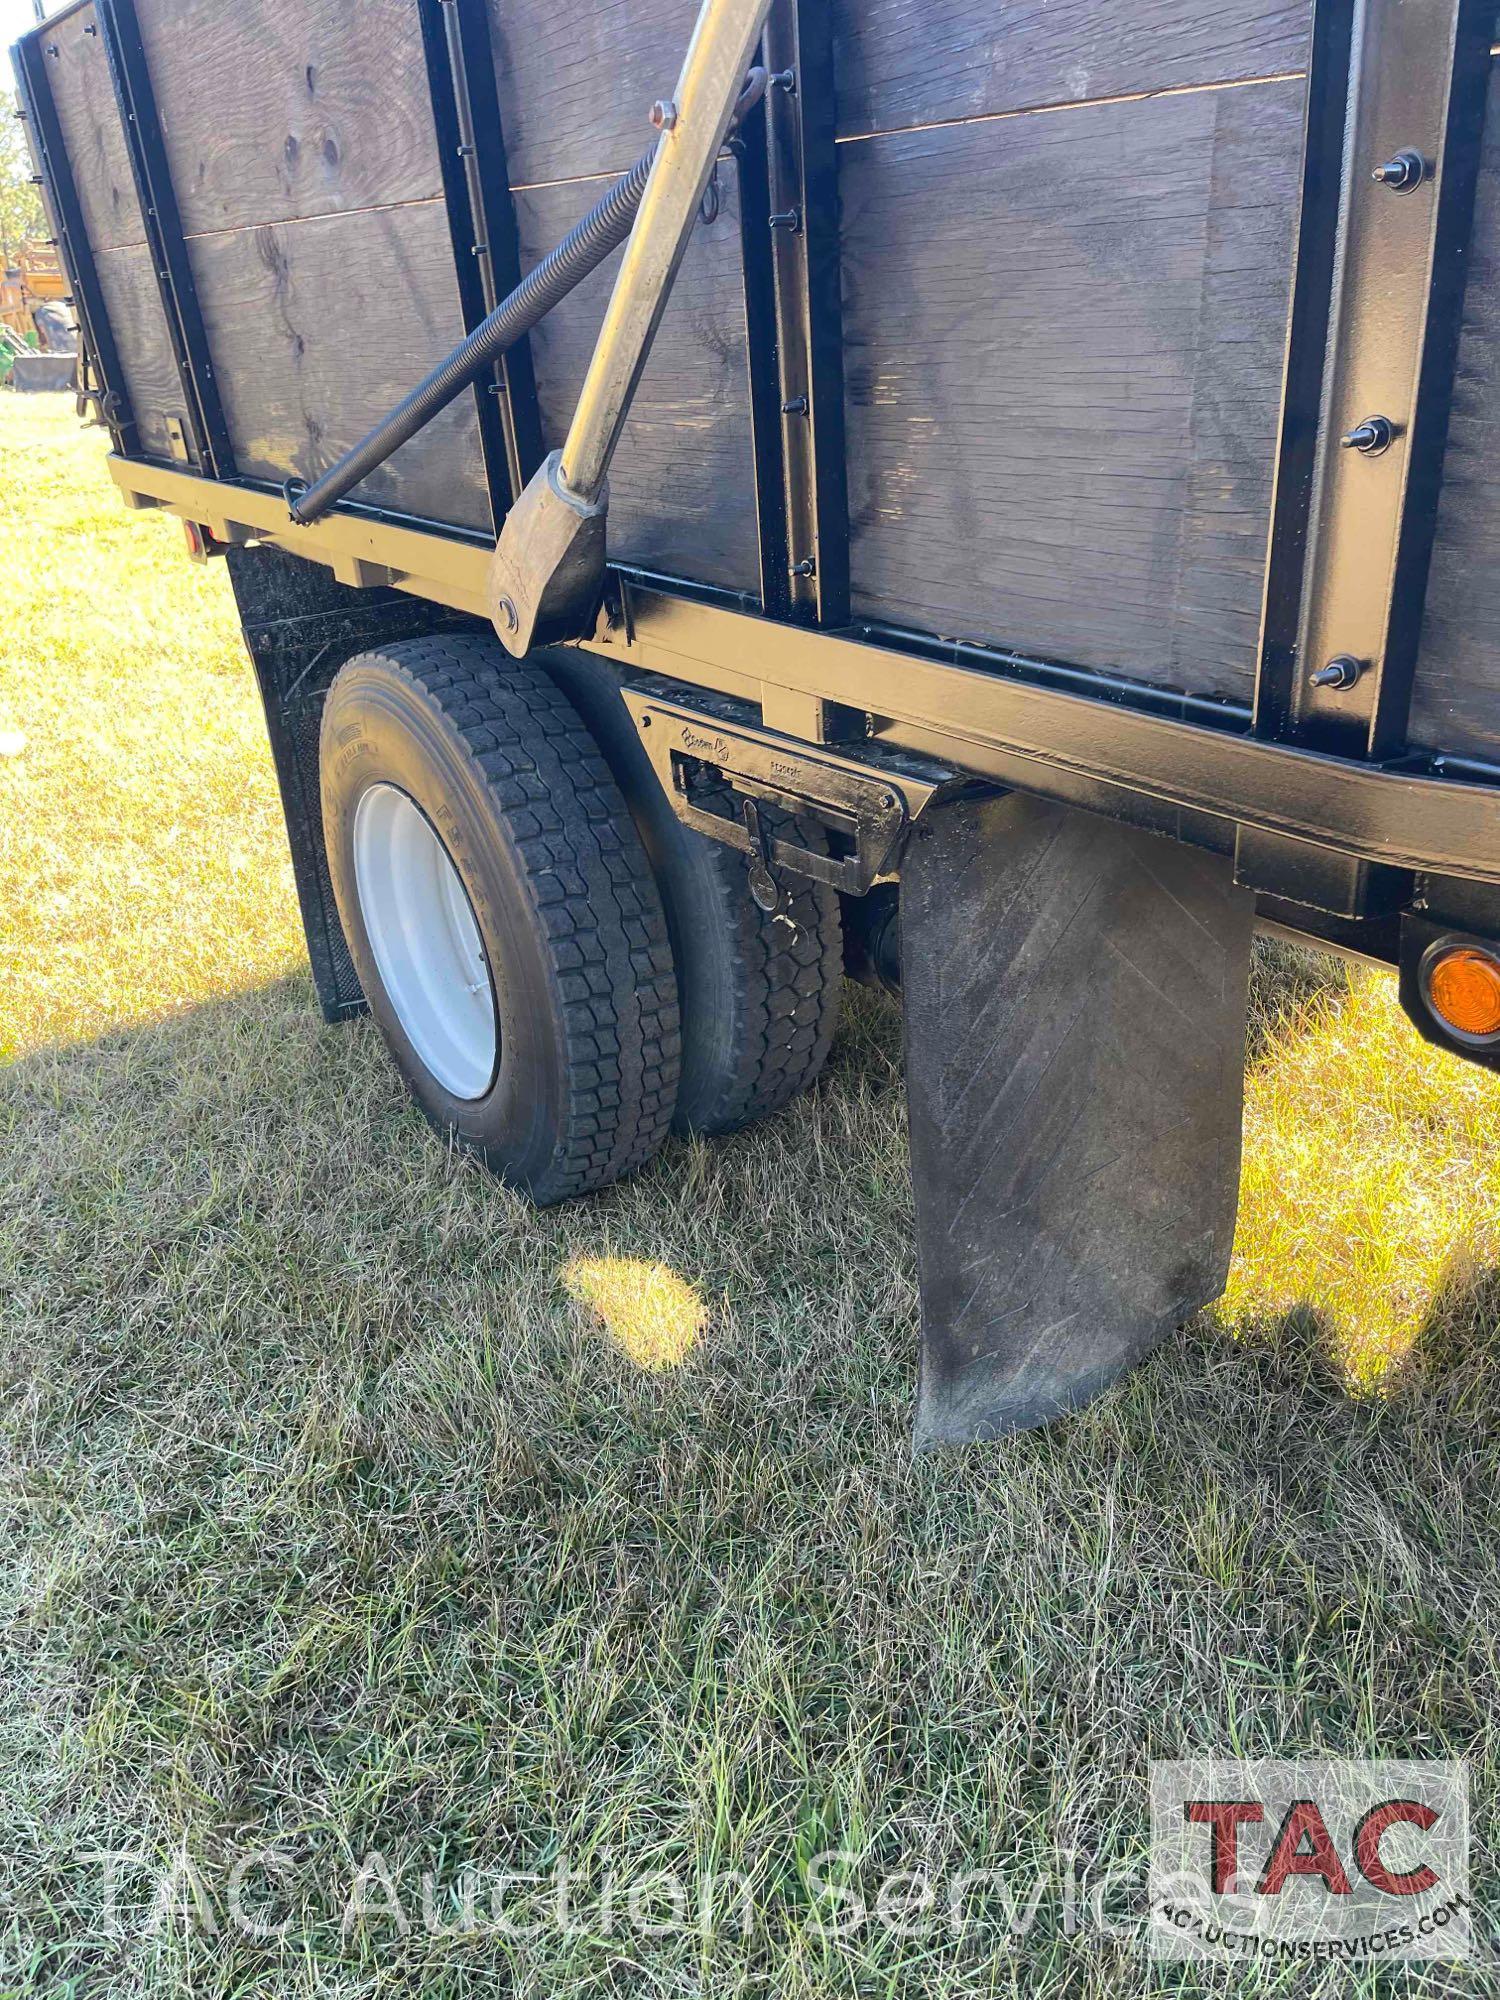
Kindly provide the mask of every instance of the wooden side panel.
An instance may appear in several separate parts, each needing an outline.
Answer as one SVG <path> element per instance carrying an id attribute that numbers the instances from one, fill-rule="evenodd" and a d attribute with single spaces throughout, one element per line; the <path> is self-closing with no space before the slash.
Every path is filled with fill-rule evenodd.
<path id="1" fill-rule="evenodd" d="M 488 0 L 508 163 L 516 187 L 625 170 L 654 142 L 647 115 L 654 100 L 671 96 L 699 8 L 699 0 Z"/>
<path id="2" fill-rule="evenodd" d="M 184 229 L 194 233 L 431 198 L 442 190 L 416 0 L 237 0 L 139 0 L 139 16 Z"/>
<path id="3" fill-rule="evenodd" d="M 145 240 L 145 230 L 107 60 L 93 7 L 48 24 L 44 45 L 48 52 L 46 67 L 92 247 L 97 252 Z"/>
<path id="4" fill-rule="evenodd" d="M 1083 108 L 850 144 L 841 149 L 853 581 L 857 613 L 1203 691 L 1246 696 L 1253 682 L 1300 156 L 1300 81 Z"/>
<path id="5" fill-rule="evenodd" d="M 1492 70 L 1481 172 L 1444 477 L 1412 709 L 1411 737 L 1417 744 L 1500 761 L 1500 70 Z"/>
<path id="6" fill-rule="evenodd" d="M 44 44 L 55 104 L 98 272 L 99 284 L 118 351 L 143 451 L 159 457 L 171 457 L 167 419 L 186 417 L 186 404 L 169 334 L 107 59 L 93 6 L 48 23 Z"/>
<path id="7" fill-rule="evenodd" d="M 464 335 L 445 210 L 437 202 L 282 223 L 195 238 L 191 245 L 195 278 L 238 462 L 245 475 L 279 481 L 292 474 L 312 480 L 352 446 Z M 472 399 L 462 398 L 356 490 L 356 498 L 453 525 L 486 529 L 489 516 Z"/>
<path id="8" fill-rule="evenodd" d="M 1311 0 L 1020 0 L 830 0 L 834 12 L 839 129 L 846 134 L 915 126 L 1036 106 L 1296 72 L 1305 64 Z M 489 0 L 509 157 L 514 181 L 522 185 L 624 169 L 651 141 L 646 114 L 654 99 L 671 96 L 697 13 L 697 0 Z"/>
<path id="9" fill-rule="evenodd" d="M 1006 111 L 1298 72 L 1306 62 L 1312 0 L 1123 0 L 1113 6 L 1090 0 L 835 0 L 839 126 L 844 134 L 897 129 Z"/>
<path id="10" fill-rule="evenodd" d="M 723 586 L 754 591 L 758 582 L 757 532 L 747 376 L 739 230 L 732 171 L 725 168 L 720 219 L 696 229 L 658 335 L 610 476 L 609 552 L 616 560 Z M 618 268 L 619 252 L 531 335 L 547 447 L 562 444 Z M 597 198 L 603 182 L 530 190 L 516 197 L 524 266 L 535 264 Z"/>
<path id="11" fill-rule="evenodd" d="M 145 244 L 127 244 L 100 252 L 96 259 L 99 283 L 126 377 L 125 388 L 137 423 L 141 445 L 144 452 L 164 459 L 173 456 L 167 426 L 169 416 L 186 421 L 187 407 L 161 304 L 153 262 Z"/>

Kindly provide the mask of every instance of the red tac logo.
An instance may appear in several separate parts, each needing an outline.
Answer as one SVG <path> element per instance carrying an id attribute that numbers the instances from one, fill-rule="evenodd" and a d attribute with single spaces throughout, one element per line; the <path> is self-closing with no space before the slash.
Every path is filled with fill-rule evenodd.
<path id="1" fill-rule="evenodd" d="M 1293 1800 L 1282 1820 L 1254 1892 L 1262 1896 L 1278 1895 L 1292 1877 L 1320 1877 L 1330 1895 L 1352 1895 L 1352 1881 L 1315 1800 L 1305 1798 Z M 1382 1858 L 1381 1841 L 1392 1826 L 1403 1823 L 1428 1831 L 1440 1816 L 1434 1809 L 1414 1799 L 1394 1798 L 1373 1806 L 1357 1821 L 1351 1845 L 1352 1865 L 1369 1885 L 1389 1896 L 1408 1897 L 1425 1893 L 1438 1883 L 1438 1875 L 1426 1865 L 1405 1871 L 1393 1871 Z M 1183 1808 L 1187 1822 L 1210 1827 L 1210 1876 L 1213 1894 L 1220 1896 L 1237 1892 L 1240 1827 L 1264 1822 L 1265 1810 L 1259 1801 L 1241 1800 L 1190 1800 Z"/>

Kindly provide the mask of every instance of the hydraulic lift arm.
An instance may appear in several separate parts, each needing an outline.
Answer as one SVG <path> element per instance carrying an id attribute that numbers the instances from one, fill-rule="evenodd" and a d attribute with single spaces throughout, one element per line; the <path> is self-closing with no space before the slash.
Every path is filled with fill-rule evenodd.
<path id="1" fill-rule="evenodd" d="M 673 101 L 657 108 L 662 134 L 566 442 L 546 459 L 506 518 L 490 574 L 490 609 L 499 638 L 519 658 L 537 645 L 583 636 L 591 629 L 604 579 L 608 471 L 716 160 L 738 108 L 748 68 L 772 0 L 704 0 Z"/>

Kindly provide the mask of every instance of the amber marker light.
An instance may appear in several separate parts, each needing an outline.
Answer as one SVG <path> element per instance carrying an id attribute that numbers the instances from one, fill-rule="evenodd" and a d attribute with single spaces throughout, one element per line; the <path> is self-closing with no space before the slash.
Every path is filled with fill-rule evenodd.
<path id="1" fill-rule="evenodd" d="M 1439 943 L 1430 950 L 1422 967 L 1421 984 L 1424 997 L 1433 1015 L 1452 1035 L 1472 1044 L 1500 1042 L 1500 960 L 1490 951 L 1467 944 Z"/>

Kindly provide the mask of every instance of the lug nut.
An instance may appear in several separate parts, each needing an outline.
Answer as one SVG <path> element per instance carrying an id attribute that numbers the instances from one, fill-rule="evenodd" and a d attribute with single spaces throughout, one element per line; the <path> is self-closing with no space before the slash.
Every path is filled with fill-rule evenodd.
<path id="1" fill-rule="evenodd" d="M 1407 192 L 1413 190 L 1427 177 L 1428 164 L 1421 154 L 1407 147 L 1373 170 L 1371 179 L 1395 192 Z"/>
<path id="2" fill-rule="evenodd" d="M 1316 688 L 1324 688 L 1334 690 L 1345 690 L 1355 685 L 1363 672 L 1363 663 L 1352 656 L 1340 655 L 1333 658 L 1321 669 L 1311 676 L 1311 685 Z"/>
<path id="3" fill-rule="evenodd" d="M 649 117 L 650 124 L 658 131 L 672 131 L 678 120 L 678 107 L 674 102 L 659 100 L 652 105 Z"/>
<path id="4" fill-rule="evenodd" d="M 1342 446 L 1368 456 L 1376 456 L 1387 450 L 1395 434 L 1394 427 L 1389 419 L 1378 415 L 1362 421 L 1341 438 Z"/>

